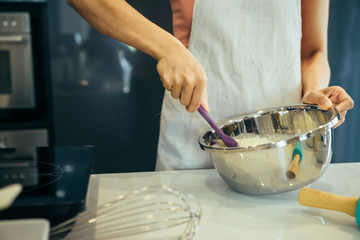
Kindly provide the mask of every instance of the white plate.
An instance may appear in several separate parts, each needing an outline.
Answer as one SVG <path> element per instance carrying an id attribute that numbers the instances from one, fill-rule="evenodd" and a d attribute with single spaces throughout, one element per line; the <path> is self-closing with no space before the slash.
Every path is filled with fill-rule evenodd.
<path id="1" fill-rule="evenodd" d="M 22 239 L 31 240 L 49 240 L 49 221 L 45 219 L 23 219 L 19 220 L 4 220 L 0 221 L 0 240 L 18 240 Z"/>

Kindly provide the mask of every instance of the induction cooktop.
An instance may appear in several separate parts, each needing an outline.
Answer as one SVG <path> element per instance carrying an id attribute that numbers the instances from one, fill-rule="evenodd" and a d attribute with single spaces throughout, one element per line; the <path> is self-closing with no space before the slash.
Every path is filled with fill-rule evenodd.
<path id="1" fill-rule="evenodd" d="M 55 147 L 12 148 L 0 148 L 0 187 L 13 183 L 20 183 L 24 186 L 21 193 L 9 209 L 0 211 L 0 219 L 44 218 L 48 219 L 52 226 L 60 223 L 72 217 L 85 210 L 85 204 L 90 175 L 92 170 L 94 158 L 94 146 L 59 146 Z"/>

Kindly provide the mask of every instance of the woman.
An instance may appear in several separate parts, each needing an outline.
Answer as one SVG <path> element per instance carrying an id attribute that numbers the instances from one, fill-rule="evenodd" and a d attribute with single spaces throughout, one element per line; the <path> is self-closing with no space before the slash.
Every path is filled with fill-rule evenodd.
<path id="1" fill-rule="evenodd" d="M 123 0 L 116 1 L 106 0 L 68 0 L 69 5 L 76 9 L 94 28 L 106 35 L 130 45 L 148 54 L 158 60 L 157 69 L 166 92 L 163 101 L 157 163 L 156 170 L 196 168 L 207 168 L 212 166 L 209 156 L 198 147 L 197 139 L 201 132 L 208 127 L 199 114 L 188 114 L 183 107 L 189 112 L 194 112 L 201 105 L 208 111 L 211 106 L 213 119 L 219 120 L 230 116 L 254 111 L 265 108 L 293 104 L 301 102 L 316 104 L 325 109 L 335 105 L 339 111 L 341 118 L 339 124 L 343 122 L 347 111 L 353 107 L 353 100 L 341 87 L 329 87 L 330 71 L 327 56 L 327 31 L 329 0 L 269 0 L 265 1 L 243 0 L 220 1 L 216 0 L 170 0 L 174 16 L 174 33 L 181 41 L 149 21 Z"/>

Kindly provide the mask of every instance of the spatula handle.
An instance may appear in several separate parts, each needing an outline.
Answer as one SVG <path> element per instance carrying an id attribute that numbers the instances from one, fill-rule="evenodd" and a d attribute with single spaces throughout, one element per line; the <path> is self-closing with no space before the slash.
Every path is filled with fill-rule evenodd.
<path id="1" fill-rule="evenodd" d="M 216 124 L 208 114 L 202 106 L 201 105 L 198 109 L 198 111 L 202 116 L 209 124 L 217 133 L 218 131 L 221 132 L 221 131 Z"/>
<path id="2" fill-rule="evenodd" d="M 325 209 L 339 211 L 347 214 L 351 216 L 355 217 L 356 209 L 357 204 L 359 199 L 358 197 L 346 197 L 333 194 L 305 187 L 300 190 L 298 198 L 300 204 L 306 206 Z"/>

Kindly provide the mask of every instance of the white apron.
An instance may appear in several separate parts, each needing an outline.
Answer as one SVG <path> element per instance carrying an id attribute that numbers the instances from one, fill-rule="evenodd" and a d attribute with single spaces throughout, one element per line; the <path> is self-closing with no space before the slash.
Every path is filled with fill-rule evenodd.
<path id="1" fill-rule="evenodd" d="M 208 100 L 211 117 L 216 121 L 237 115 L 253 112 L 261 109 L 300 103 L 302 94 L 301 83 L 300 58 L 301 25 L 300 0 L 194 0 L 193 17 L 189 48 L 192 53 L 203 66 L 208 77 Z M 213 168 L 209 153 L 199 149 L 198 138 L 203 131 L 211 128 L 198 112 L 188 113 L 178 100 L 173 99 L 167 90 L 163 100 L 156 170 Z"/>

